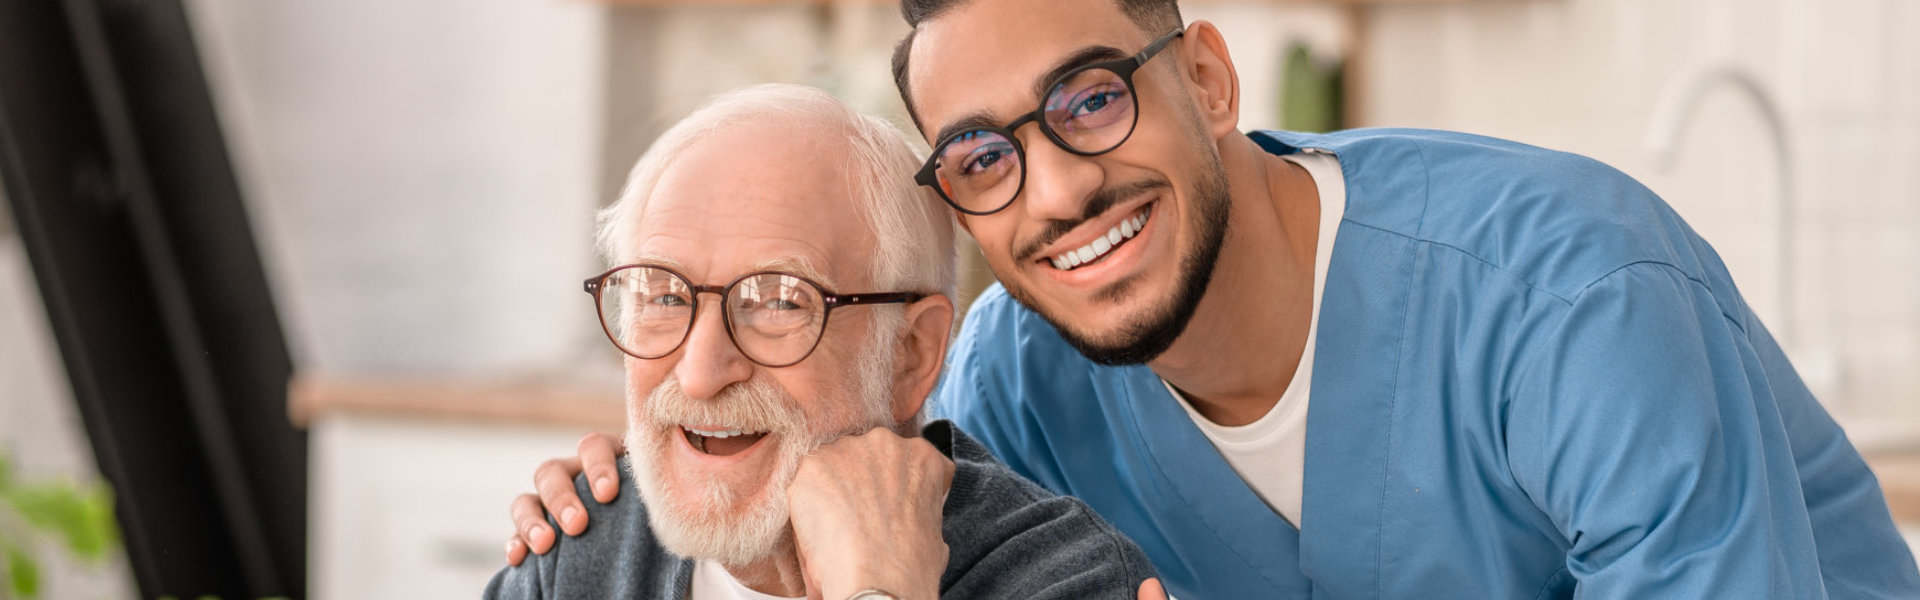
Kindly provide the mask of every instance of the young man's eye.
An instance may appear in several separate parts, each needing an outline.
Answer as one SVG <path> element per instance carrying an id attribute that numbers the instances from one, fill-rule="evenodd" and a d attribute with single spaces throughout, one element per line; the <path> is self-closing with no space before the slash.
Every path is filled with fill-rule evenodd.
<path id="1" fill-rule="evenodd" d="M 1004 158 L 1003 150 L 996 148 L 979 150 L 971 156 L 965 167 L 964 172 L 968 174 L 975 174 L 986 171 L 991 168 Z"/>

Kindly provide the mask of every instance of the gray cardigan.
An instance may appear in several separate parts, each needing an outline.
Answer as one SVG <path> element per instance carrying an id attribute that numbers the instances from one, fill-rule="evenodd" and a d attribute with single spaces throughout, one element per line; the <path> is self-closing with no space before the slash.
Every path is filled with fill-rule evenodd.
<path id="1" fill-rule="evenodd" d="M 974 440 L 946 421 L 936 421 L 925 428 L 922 435 L 956 463 L 953 483 L 944 508 L 943 537 L 949 547 L 949 563 L 939 582 L 942 599 L 1135 598 L 1140 583 L 1155 573 L 1140 549 L 1076 498 L 1057 496 L 1011 471 Z M 581 536 L 557 539 L 555 549 L 544 555 L 532 555 L 521 566 L 502 569 L 488 584 L 482 597 L 559 599 L 652 598 L 681 600 L 688 597 L 694 561 L 671 554 L 657 543 L 649 527 L 646 511 L 622 458 L 620 495 L 611 505 L 585 501 L 591 526 Z M 576 491 L 583 498 L 592 498 L 584 477 L 576 477 Z"/>

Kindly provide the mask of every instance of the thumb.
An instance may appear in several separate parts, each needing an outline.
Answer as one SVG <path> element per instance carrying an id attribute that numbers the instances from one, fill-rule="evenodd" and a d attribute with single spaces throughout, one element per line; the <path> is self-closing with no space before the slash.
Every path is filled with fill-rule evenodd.
<path id="1" fill-rule="evenodd" d="M 1149 578 L 1142 583 L 1139 589 L 1139 600 L 1166 600 L 1168 597 L 1157 578 Z"/>

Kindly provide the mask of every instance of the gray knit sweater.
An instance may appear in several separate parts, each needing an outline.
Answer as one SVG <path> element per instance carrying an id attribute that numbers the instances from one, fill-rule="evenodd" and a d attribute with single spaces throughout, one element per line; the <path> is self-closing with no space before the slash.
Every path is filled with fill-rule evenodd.
<path id="1" fill-rule="evenodd" d="M 1011 472 L 981 445 L 946 421 L 936 421 L 925 428 L 922 435 L 956 463 L 953 483 L 944 508 L 943 536 L 949 547 L 949 563 L 939 582 L 942 599 L 1035 599 L 1134 598 L 1140 583 L 1155 574 L 1141 550 L 1078 499 L 1058 496 Z M 482 595 L 486 598 L 593 599 L 628 598 L 687 599 L 694 562 L 667 552 L 655 540 L 623 459 L 619 498 L 609 505 L 586 501 L 590 527 L 581 536 L 560 538 L 550 553 L 530 556 L 521 566 L 502 569 L 490 582 Z M 576 489 L 582 498 L 592 498 L 584 477 L 576 477 Z"/>

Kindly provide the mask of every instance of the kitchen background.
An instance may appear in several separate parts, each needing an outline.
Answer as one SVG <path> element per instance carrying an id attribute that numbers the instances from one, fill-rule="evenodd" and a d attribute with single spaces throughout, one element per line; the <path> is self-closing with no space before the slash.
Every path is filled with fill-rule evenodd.
<path id="1" fill-rule="evenodd" d="M 312 433 L 309 587 L 314 598 L 471 597 L 500 564 L 509 503 L 542 458 L 570 453 L 581 431 L 619 428 L 617 353 L 604 343 L 578 282 L 600 267 L 589 246 L 593 216 L 655 133 L 711 93 L 763 81 L 823 86 L 858 108 L 905 122 L 886 64 L 903 27 L 891 2 L 488 0 L 190 0 L 186 2 L 295 360 L 294 417 Z M 1589 155 L 1634 175 L 1667 198 L 1714 245 L 1811 386 L 1879 467 L 1892 495 L 1920 485 L 1905 463 L 1920 447 L 1920 35 L 1920 4 L 1903 0 L 1408 0 L 1400 1 L 1187 1 L 1185 17 L 1214 21 L 1225 33 L 1242 79 L 1243 127 L 1402 126 L 1466 130 Z M 0 443 L 18 473 L 44 478 L 98 479 L 21 243 L 0 211 Z M 134 596 L 123 557 L 99 566 L 44 552 L 44 598 Z"/>

